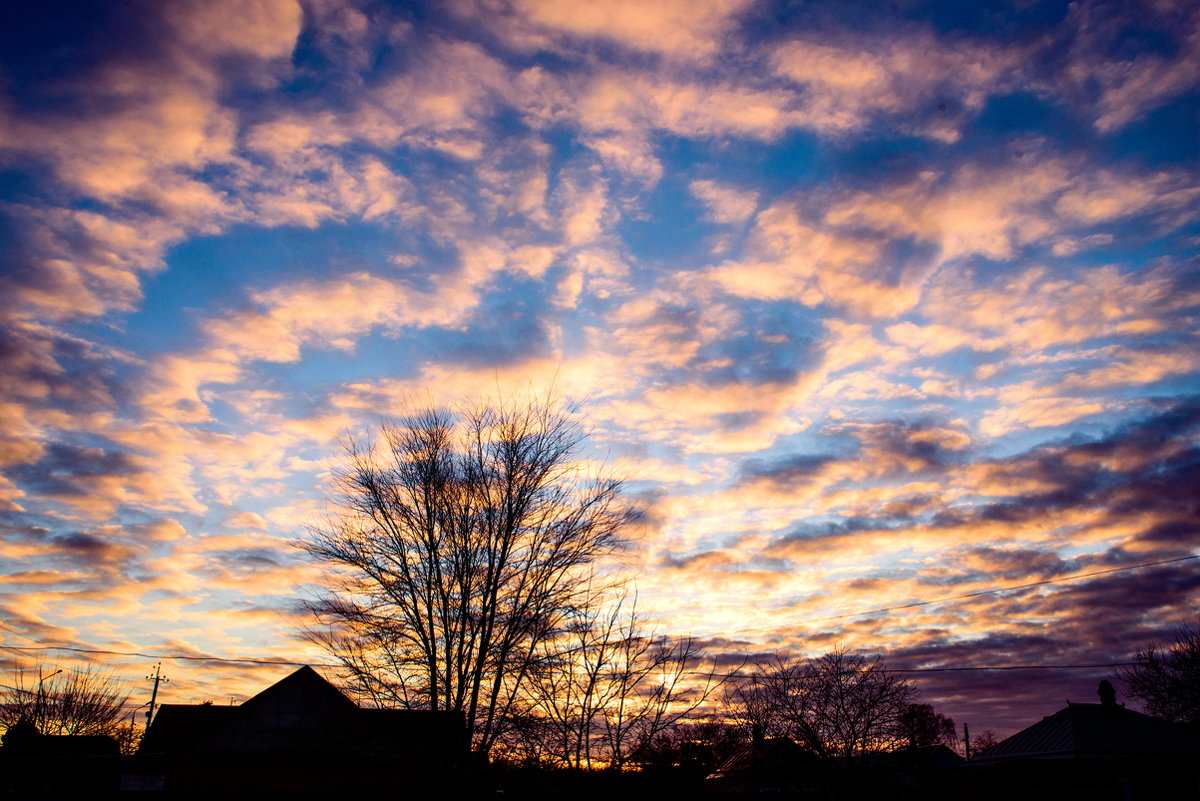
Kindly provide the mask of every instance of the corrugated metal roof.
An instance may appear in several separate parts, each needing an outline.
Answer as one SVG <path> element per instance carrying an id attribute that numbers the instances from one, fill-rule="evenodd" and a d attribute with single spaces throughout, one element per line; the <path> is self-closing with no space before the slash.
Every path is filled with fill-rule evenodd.
<path id="1" fill-rule="evenodd" d="M 1159 720 L 1120 706 L 1100 704 L 1069 704 L 1066 708 L 1015 734 L 987 750 L 973 761 L 982 763 L 1017 758 L 1071 758 L 1116 757 L 1148 759 L 1200 758 L 1200 732 L 1188 726 Z"/>

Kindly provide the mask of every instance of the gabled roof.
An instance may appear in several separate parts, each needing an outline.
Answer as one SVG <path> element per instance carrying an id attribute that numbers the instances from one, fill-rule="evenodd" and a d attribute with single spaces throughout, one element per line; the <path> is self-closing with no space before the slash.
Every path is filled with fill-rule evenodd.
<path id="1" fill-rule="evenodd" d="M 1195 758 L 1200 756 L 1200 732 L 1188 726 L 1159 720 L 1114 704 L 1069 703 L 1067 707 L 998 743 L 972 761 L 982 763 L 1021 758 L 1116 758 L 1161 759 Z"/>
<path id="2" fill-rule="evenodd" d="M 879 768 L 913 770 L 946 770 L 959 766 L 965 762 L 964 758 L 946 745 L 940 743 L 934 745 L 906 748 L 869 754 L 859 757 L 857 761 Z"/>
<path id="3" fill-rule="evenodd" d="M 788 737 L 777 737 L 742 745 L 720 764 L 710 778 L 716 778 L 753 773 L 771 773 L 794 770 L 800 767 L 820 766 L 817 758 L 803 749 Z"/>
<path id="4" fill-rule="evenodd" d="M 357 705 L 310 667 L 304 666 L 237 706 L 193 705 L 162 705 L 151 724 L 140 749 L 144 753 L 174 752 L 182 749 L 207 751 L 217 749 L 255 750 L 294 747 L 317 738 L 327 738 L 337 745 L 339 732 L 353 732 L 360 712 Z"/>
<path id="5" fill-rule="evenodd" d="M 161 704 L 146 732 L 139 749 L 146 753 L 157 753 L 173 751 L 200 735 L 233 712 L 235 708 L 230 706 L 177 704 Z"/>
<path id="6" fill-rule="evenodd" d="M 237 706 L 189 705 L 164 704 L 156 714 L 139 749 L 140 753 L 250 753 L 269 754 L 298 753 L 351 754 L 395 757 L 402 754 L 411 759 L 446 760 L 466 748 L 462 714 L 455 712 L 418 710 L 362 709 L 307 665 Z"/>
<path id="7" fill-rule="evenodd" d="M 318 704 L 350 714 L 358 709 L 357 705 L 307 664 L 241 704 L 238 708 L 244 710 L 254 710 L 261 707 L 295 704 L 300 698 L 308 705 Z"/>

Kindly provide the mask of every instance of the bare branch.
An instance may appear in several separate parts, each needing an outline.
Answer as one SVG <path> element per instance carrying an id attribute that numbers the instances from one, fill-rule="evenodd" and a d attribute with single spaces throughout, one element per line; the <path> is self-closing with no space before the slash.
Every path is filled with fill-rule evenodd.
<path id="1" fill-rule="evenodd" d="M 530 705 L 523 689 L 543 673 L 548 656 L 545 646 L 567 632 L 579 603 L 580 586 L 589 567 L 622 544 L 621 531 L 632 515 L 616 479 L 588 475 L 575 460 L 585 437 L 570 408 L 551 400 L 533 398 L 525 403 L 478 403 L 449 410 L 435 407 L 412 409 L 398 420 L 382 424 L 376 441 L 345 443 L 345 463 L 335 474 L 337 512 L 327 524 L 314 528 L 300 546 L 329 569 L 326 598 L 309 604 L 316 620 L 307 635 L 340 659 L 344 678 L 363 695 L 378 704 L 463 711 L 476 748 L 487 751 Z"/>
<path id="2" fill-rule="evenodd" d="M 33 724 L 39 734 L 58 735 L 107 735 L 119 739 L 123 725 L 123 713 L 129 694 L 127 687 L 113 674 L 88 662 L 83 667 L 57 671 L 44 665 L 33 668 L 19 667 L 0 696 L 0 726 L 7 731 L 23 719 Z"/>
<path id="3" fill-rule="evenodd" d="M 886 670 L 879 658 L 870 659 L 839 647 L 816 659 L 798 660 L 782 655 L 758 666 L 758 670 L 727 695 L 726 704 L 735 710 L 736 717 L 765 734 L 789 736 L 820 756 L 848 757 L 898 747 L 905 739 L 901 720 L 915 700 L 915 690 L 907 680 Z"/>
<path id="4" fill-rule="evenodd" d="M 1200 624 L 1193 626 L 1185 624 L 1176 630 L 1174 642 L 1163 648 L 1153 642 L 1135 654 L 1133 665 L 1121 669 L 1121 676 L 1129 695 L 1141 701 L 1149 714 L 1173 722 L 1200 723 Z"/>

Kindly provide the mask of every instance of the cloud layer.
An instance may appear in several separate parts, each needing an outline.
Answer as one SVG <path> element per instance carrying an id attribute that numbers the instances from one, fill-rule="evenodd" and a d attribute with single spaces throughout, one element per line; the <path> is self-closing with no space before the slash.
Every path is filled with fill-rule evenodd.
<path id="1" fill-rule="evenodd" d="M 549 387 L 586 403 L 592 458 L 617 464 L 647 507 L 647 524 L 622 565 L 665 630 L 707 637 L 716 659 L 786 650 L 815 654 L 839 641 L 912 668 L 1113 663 L 1192 616 L 1200 593 L 1197 554 L 1200 415 L 1200 173 L 1195 139 L 1200 13 L 1187 2 L 1130 7 L 1091 1 L 1011 15 L 907 6 L 866 16 L 834 4 L 461 2 L 405 10 L 369 2 L 266 0 L 255 3 L 85 3 L 73 14 L 12 11 L 0 39 L 0 555 L 6 660 L 49 647 L 321 661 L 295 637 L 303 598 L 320 576 L 289 544 L 320 516 L 340 434 L 365 431 L 409 397 L 448 398 Z M 975 729 L 1011 730 L 1091 691 L 1103 669 L 916 674 L 931 701 Z M 253 692 L 270 668 L 175 664 L 181 701 Z"/>

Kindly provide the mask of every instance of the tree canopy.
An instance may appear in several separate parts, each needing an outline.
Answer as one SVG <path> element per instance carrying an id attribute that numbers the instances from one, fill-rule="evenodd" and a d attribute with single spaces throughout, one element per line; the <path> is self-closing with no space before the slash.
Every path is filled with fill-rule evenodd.
<path id="1" fill-rule="evenodd" d="M 534 398 L 522 403 L 490 402 L 413 409 L 395 421 L 383 423 L 374 439 L 346 442 L 344 465 L 335 473 L 334 513 L 326 524 L 313 528 L 302 546 L 329 569 L 328 594 L 311 606 L 320 621 L 309 633 L 339 659 L 347 679 L 361 693 L 379 705 L 462 711 L 475 748 L 489 751 L 524 702 L 522 693 L 536 669 L 546 661 L 546 645 L 562 635 L 590 603 L 595 585 L 585 579 L 596 562 L 621 546 L 623 527 L 635 517 L 615 476 L 591 473 L 578 461 L 585 436 L 573 409 L 551 400 Z"/>
<path id="2" fill-rule="evenodd" d="M 1141 701 L 1149 714 L 1173 722 L 1200 723 L 1200 625 L 1195 626 L 1184 624 L 1176 630 L 1174 641 L 1165 647 L 1152 643 L 1135 654 L 1133 663 L 1122 669 L 1121 675 L 1129 695 Z"/>
<path id="3" fill-rule="evenodd" d="M 851 757 L 872 752 L 892 749 L 909 740 L 904 724 L 911 711 L 916 696 L 915 689 L 909 681 L 887 670 L 880 659 L 853 653 L 841 646 L 814 659 L 797 659 L 780 655 L 770 662 L 760 664 L 757 671 L 729 694 L 728 702 L 733 717 L 768 736 L 788 736 L 821 757 Z"/>
<path id="4" fill-rule="evenodd" d="M 127 687 L 112 673 L 89 663 L 77 668 L 52 670 L 42 664 L 34 668 L 18 667 L 12 675 L 0 696 L 0 726 L 7 732 L 22 724 L 43 735 L 108 735 L 121 742 L 124 728 L 123 717 L 129 694 Z"/>

